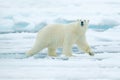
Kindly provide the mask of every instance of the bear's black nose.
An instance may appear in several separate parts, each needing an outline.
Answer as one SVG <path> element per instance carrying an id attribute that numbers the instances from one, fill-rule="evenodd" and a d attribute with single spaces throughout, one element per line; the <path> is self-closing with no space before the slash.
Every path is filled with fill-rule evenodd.
<path id="1" fill-rule="evenodd" d="M 83 20 L 82 22 L 81 20 L 81 26 L 85 25 L 84 24 Z"/>

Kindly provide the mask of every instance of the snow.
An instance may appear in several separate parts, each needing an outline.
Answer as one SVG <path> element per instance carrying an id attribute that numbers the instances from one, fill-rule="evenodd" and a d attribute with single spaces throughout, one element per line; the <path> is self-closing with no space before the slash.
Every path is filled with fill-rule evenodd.
<path id="1" fill-rule="evenodd" d="M 105 53 L 103 54 L 97 54 L 96 56 L 92 57 L 87 56 L 83 54 L 79 55 L 79 57 L 70 58 L 69 60 L 53 59 L 46 58 L 44 59 L 15 59 L 17 60 L 12 59 L 8 60 L 6 59 L 0 60 L 0 70 L 1 74 L 0 75 L 0 79 L 5 80 L 40 80 L 75 80 L 81 80 L 79 79 L 86 80 L 119 80 L 120 78 L 119 76 L 120 72 L 120 63 L 118 62 L 120 57 L 120 55 L 118 54 L 109 53 Z"/>
<path id="2" fill-rule="evenodd" d="M 84 19 L 89 19 L 90 21 L 90 25 L 94 24 L 94 27 L 98 27 L 98 25 L 105 25 L 104 27 L 109 25 L 113 26 L 111 27 L 116 26 L 120 24 L 119 18 L 120 20 L 120 11 L 119 13 L 120 6 L 119 8 L 120 1 L 118 0 L 102 0 L 98 1 L 94 0 L 74 0 L 76 1 L 70 0 L 56 0 L 52 1 L 46 0 L 35 0 L 37 1 L 31 0 L 16 0 L 18 1 L 12 0 L 0 0 L 0 32 L 11 32 L 22 31 L 33 32 L 38 31 L 42 26 L 43 28 L 44 23 L 48 24 L 51 23 L 61 23 L 59 22 L 65 23 L 64 20 L 67 22 L 71 21 L 69 20 Z M 27 25 L 24 25 L 26 23 Z M 39 29 L 38 26 L 38 25 L 39 25 Z M 23 24 L 24 26 L 22 26 Z"/>
<path id="3" fill-rule="evenodd" d="M 117 36 L 119 35 L 119 31 L 115 30 L 119 28 L 116 28 L 116 27 L 103 32 L 94 31 L 90 29 L 89 29 L 86 36 L 87 36 L 89 42 L 92 48 L 95 53 L 95 56 L 90 56 L 87 54 L 83 54 L 83 52 L 78 50 L 76 45 L 74 45 L 73 50 L 75 56 L 67 59 L 63 58 L 64 57 L 59 56 L 55 58 L 50 58 L 52 57 L 47 56 L 47 49 L 42 50 L 40 53 L 32 57 L 28 58 L 22 58 L 26 55 L 24 53 L 33 45 L 36 35 L 36 33 L 15 33 L 1 34 L 0 37 L 0 47 L 0 79 L 3 80 L 57 80 L 82 80 L 119 80 L 120 78 L 119 73 L 120 75 L 120 62 L 119 64 L 120 56 L 120 45 L 119 47 L 120 42 L 120 38 L 118 37 Z M 61 49 L 58 49 L 57 51 L 60 56 Z M 112 37 L 115 36 L 116 34 L 116 37 L 114 38 Z M 114 30 L 116 31 L 114 34 Z"/>
<path id="4" fill-rule="evenodd" d="M 120 80 L 120 61 L 119 63 L 120 57 L 120 36 L 119 38 L 120 32 L 120 1 L 118 0 L 84 0 L 53 0 L 55 1 L 47 0 L 0 0 L 0 80 Z M 45 25 L 53 23 L 64 23 L 66 24 L 76 20 L 77 19 L 89 19 L 90 23 L 89 28 L 86 35 L 87 37 L 88 42 L 95 53 L 95 56 L 90 56 L 87 54 L 78 49 L 76 45 L 73 46 L 73 52 L 75 56 L 70 58 L 60 57 L 62 50 L 61 48 L 57 50 L 57 52 L 59 56 L 55 58 L 50 58 L 52 57 L 47 56 L 47 49 L 45 49 L 40 52 L 32 57 L 28 58 L 24 58 L 25 54 L 25 52 L 31 48 L 35 40 L 36 36 L 36 32 L 45 26 Z"/>

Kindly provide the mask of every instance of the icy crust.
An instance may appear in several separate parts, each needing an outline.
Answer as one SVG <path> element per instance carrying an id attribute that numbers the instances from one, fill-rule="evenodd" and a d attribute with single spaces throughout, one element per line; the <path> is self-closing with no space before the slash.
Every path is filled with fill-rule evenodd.
<path id="1" fill-rule="evenodd" d="M 95 56 L 92 57 L 88 55 L 83 53 L 83 52 L 78 50 L 76 45 L 73 46 L 73 51 L 75 56 L 70 58 L 62 57 L 60 56 L 61 54 L 62 49 L 58 49 L 57 52 L 59 56 L 54 58 L 47 56 L 47 49 L 45 49 L 38 54 L 32 57 L 28 58 L 24 58 L 25 52 L 26 51 L 32 46 L 36 37 L 36 33 L 25 33 L 27 32 L 18 33 L 0 34 L 0 73 L 0 79 L 5 80 L 52 80 L 82 80 L 119 80 L 120 78 L 119 73 L 120 75 L 120 62 L 119 64 L 120 56 L 120 37 L 118 37 L 120 33 L 119 31 L 120 27 L 120 26 L 113 26 L 115 27 L 102 32 L 96 31 L 92 29 L 88 29 L 86 36 L 87 36 L 87 39 L 90 44 L 92 48 L 95 53 Z"/>
<path id="2" fill-rule="evenodd" d="M 1 59 L 0 62 L 0 70 L 1 74 L 0 75 L 0 79 L 5 80 L 57 80 L 55 79 L 60 80 L 96 80 L 119 80 L 120 78 L 119 73 L 120 75 L 120 62 L 119 64 L 120 55 L 118 54 L 110 53 L 106 53 L 102 54 L 98 54 L 93 57 L 87 56 L 83 54 L 76 56 L 78 57 L 69 58 L 68 60 L 56 59 L 47 58 L 41 59 L 40 58 L 38 59 L 31 58 L 27 59 Z"/>
<path id="3" fill-rule="evenodd" d="M 97 30 L 101 30 L 103 31 L 113 27 L 116 26 L 120 25 L 120 16 L 119 7 L 120 3 L 119 0 L 102 0 L 98 1 L 94 0 L 88 1 L 90 0 L 83 0 L 85 1 L 79 0 L 74 1 L 72 0 L 67 1 L 61 0 L 60 1 L 58 0 L 52 1 L 52 2 L 48 0 L 35 0 L 37 1 L 29 0 L 16 0 L 18 1 L 11 0 L 3 1 L 5 0 L 0 0 L 0 33 L 7 32 L 36 32 L 48 24 L 55 23 L 69 23 L 77 19 L 89 19 L 90 21 L 90 28 Z M 11 5 L 12 4 L 14 5 Z"/>
<path id="4" fill-rule="evenodd" d="M 37 32 L 44 27 L 49 24 L 55 24 L 59 23 L 62 24 L 66 24 L 76 21 L 75 19 L 69 20 L 70 19 L 58 18 L 57 19 L 49 20 L 40 20 L 40 22 L 36 23 L 31 22 L 27 21 L 23 21 L 21 20 L 17 22 L 15 22 L 11 19 L 12 20 L 5 19 L 1 19 L 0 22 L 1 20 L 0 25 L 0 33 L 4 33 L 17 32 Z M 92 19 L 89 25 L 89 29 L 92 29 L 98 31 L 103 31 L 107 30 L 111 28 L 115 28 L 113 27 L 116 26 L 120 25 L 120 22 L 116 20 L 114 20 L 110 19 L 112 20 L 105 19 L 101 19 L 103 20 L 96 22 L 98 23 L 94 23 Z"/>

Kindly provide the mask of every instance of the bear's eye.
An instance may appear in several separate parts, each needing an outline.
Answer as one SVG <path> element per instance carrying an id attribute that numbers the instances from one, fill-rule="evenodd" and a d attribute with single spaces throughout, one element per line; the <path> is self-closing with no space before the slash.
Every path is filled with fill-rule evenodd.
<path id="1" fill-rule="evenodd" d="M 84 26 L 84 22 L 82 20 L 81 22 L 81 26 Z"/>

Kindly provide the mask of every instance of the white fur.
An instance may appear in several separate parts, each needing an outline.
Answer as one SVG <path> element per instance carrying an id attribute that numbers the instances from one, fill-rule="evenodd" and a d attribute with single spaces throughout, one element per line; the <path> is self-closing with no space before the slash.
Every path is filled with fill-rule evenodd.
<path id="1" fill-rule="evenodd" d="M 93 53 L 90 48 L 86 40 L 86 36 L 85 35 L 88 25 L 89 21 L 87 20 L 82 21 L 84 22 L 84 26 L 81 26 L 81 20 L 78 20 L 74 22 L 69 24 L 56 24 L 48 25 L 39 31 L 34 45 L 33 48 L 26 53 L 29 56 L 31 56 L 37 53 L 43 49 L 46 48 L 48 48 L 48 55 L 51 56 L 57 56 L 56 51 L 57 48 L 59 47 L 63 47 L 63 54 L 66 56 L 70 56 L 68 57 L 72 56 L 72 46 L 73 44 L 77 44 L 79 48 L 83 50 L 85 52 L 91 54 L 89 55 L 93 55 Z"/>

